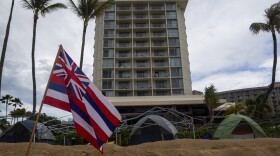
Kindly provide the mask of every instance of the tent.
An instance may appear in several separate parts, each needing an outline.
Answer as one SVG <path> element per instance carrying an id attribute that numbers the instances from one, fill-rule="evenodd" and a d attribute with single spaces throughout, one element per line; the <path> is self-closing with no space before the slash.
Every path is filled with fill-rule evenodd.
<path id="1" fill-rule="evenodd" d="M 147 142 L 151 142 L 165 140 L 172 140 L 177 138 L 177 134 L 178 132 L 174 125 L 166 119 L 160 116 L 156 115 L 149 115 L 140 119 L 134 126 L 130 134 L 129 140 L 128 143 L 130 145 L 135 145 Z"/>
<path id="2" fill-rule="evenodd" d="M 239 115 L 231 114 L 232 115 L 228 115 L 220 124 L 214 134 L 213 139 L 231 139 L 229 138 L 236 139 L 247 139 L 262 138 L 267 137 L 267 136 L 260 126 L 253 120 L 252 119 L 248 117 L 243 115 Z"/>
<path id="3" fill-rule="evenodd" d="M 0 135 L 0 142 L 7 142 L 11 143 L 24 142 L 28 142 L 30 138 L 34 125 L 35 122 L 30 120 L 26 120 L 24 121 L 18 122 L 4 132 Z M 36 142 L 43 142 L 51 144 L 55 144 L 55 138 L 51 131 L 44 125 L 40 123 L 37 124 L 36 137 Z"/>

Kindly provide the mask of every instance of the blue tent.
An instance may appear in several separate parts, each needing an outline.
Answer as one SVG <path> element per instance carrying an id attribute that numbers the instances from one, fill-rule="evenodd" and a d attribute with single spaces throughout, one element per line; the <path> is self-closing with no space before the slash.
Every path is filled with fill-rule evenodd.
<path id="1" fill-rule="evenodd" d="M 29 120 L 24 120 L 26 121 L 22 121 L 15 124 L 0 135 L 0 142 L 7 142 L 11 143 L 24 142 L 28 142 L 31 136 L 32 131 L 34 126 L 35 121 Z M 55 144 L 55 138 L 51 131 L 44 125 L 38 122 L 37 127 L 35 139 L 36 142 L 42 142 L 51 144 Z"/>

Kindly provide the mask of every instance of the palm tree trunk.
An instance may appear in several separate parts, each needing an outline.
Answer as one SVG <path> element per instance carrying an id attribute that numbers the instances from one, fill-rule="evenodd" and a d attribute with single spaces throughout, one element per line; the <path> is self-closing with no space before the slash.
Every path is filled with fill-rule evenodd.
<path id="1" fill-rule="evenodd" d="M 7 113 L 8 109 L 7 111 L 8 104 L 8 100 L 6 103 L 6 121 L 7 119 Z"/>
<path id="2" fill-rule="evenodd" d="M 273 40 L 274 50 L 273 52 L 274 56 L 273 63 L 272 74 L 272 78 L 271 83 L 264 96 L 262 101 L 261 105 L 265 105 L 266 102 L 271 92 L 274 87 L 275 81 L 276 70 L 277 62 L 277 40 L 275 32 L 275 29 L 273 28 L 271 29 Z"/>
<path id="3" fill-rule="evenodd" d="M 1 57 L 0 66 L 0 98 L 1 96 L 1 88 L 2 78 L 2 74 L 3 70 L 4 62 L 6 51 L 8 40 L 10 28 L 11 20 L 12 20 L 12 16 L 14 4 L 14 0 L 13 0 L 11 6 L 10 14 L 9 17 L 6 29 L 6 32 L 3 45 Z"/>
<path id="4" fill-rule="evenodd" d="M 87 26 L 88 24 L 85 20 L 83 30 L 82 45 L 81 49 L 80 64 L 80 69 L 82 70 L 83 61 L 84 51 L 85 39 Z"/>
<path id="5" fill-rule="evenodd" d="M 33 31 L 32 47 L 32 52 L 31 56 L 32 60 L 32 75 L 33 91 L 33 108 L 32 112 L 34 116 L 35 115 L 36 109 L 36 83 L 35 68 L 35 50 L 36 34 L 36 29 L 38 17 L 38 12 L 35 12 L 34 15 Z"/>

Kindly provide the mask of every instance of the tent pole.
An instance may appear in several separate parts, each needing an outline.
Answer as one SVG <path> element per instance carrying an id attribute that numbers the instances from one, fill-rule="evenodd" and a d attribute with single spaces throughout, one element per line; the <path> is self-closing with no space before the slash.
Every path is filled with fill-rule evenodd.
<path id="1" fill-rule="evenodd" d="M 194 139 L 196 139 L 195 130 L 193 117 L 192 119 L 192 123 L 193 131 L 193 135 Z"/>

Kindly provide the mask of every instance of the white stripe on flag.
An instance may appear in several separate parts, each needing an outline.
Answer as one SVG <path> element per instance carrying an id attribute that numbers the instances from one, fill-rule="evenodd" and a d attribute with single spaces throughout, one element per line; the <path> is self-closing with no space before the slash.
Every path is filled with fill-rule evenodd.
<path id="1" fill-rule="evenodd" d="M 108 101 L 108 100 L 96 87 L 93 83 L 90 83 L 88 87 L 93 91 L 100 100 L 114 116 L 120 120 L 121 120 L 121 117 L 119 113 L 116 108 L 112 105 L 110 101 Z"/>
<path id="2" fill-rule="evenodd" d="M 73 115 L 73 120 L 87 131 L 90 135 L 96 139 L 96 134 L 94 132 L 93 127 L 88 124 L 85 120 L 78 115 L 75 111 L 71 109 L 71 111 Z"/>
<path id="3" fill-rule="evenodd" d="M 48 89 L 46 96 L 48 96 L 56 99 L 62 101 L 69 103 L 68 95 L 57 91 L 56 90 Z"/>
<path id="4" fill-rule="evenodd" d="M 87 111 L 89 115 L 92 119 L 93 120 L 98 124 L 101 129 L 105 132 L 108 137 L 111 137 L 109 136 L 113 133 L 112 132 L 108 127 L 104 121 L 101 117 L 96 111 L 89 103 L 84 97 L 83 99 L 83 103 L 85 104 Z"/>

